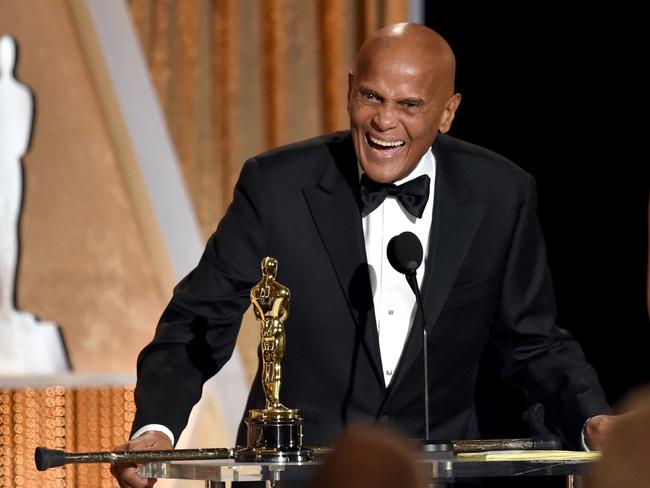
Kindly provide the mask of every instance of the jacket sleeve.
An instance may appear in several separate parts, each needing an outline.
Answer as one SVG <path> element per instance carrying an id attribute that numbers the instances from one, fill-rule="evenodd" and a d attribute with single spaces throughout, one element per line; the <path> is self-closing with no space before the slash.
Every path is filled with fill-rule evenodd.
<path id="1" fill-rule="evenodd" d="M 547 419 L 562 435 L 569 446 L 579 448 L 581 430 L 586 420 L 591 416 L 610 412 L 604 393 L 598 381 L 595 370 L 587 363 L 581 348 L 570 334 L 556 325 L 556 310 L 553 287 L 547 263 L 545 247 L 539 223 L 536 214 L 536 192 L 534 179 L 529 175 L 506 263 L 501 296 L 494 332 L 496 344 L 500 351 L 503 361 L 502 375 L 508 381 L 525 389 L 529 403 L 542 403 L 547 413 Z"/>
<path id="2" fill-rule="evenodd" d="M 199 263 L 174 289 L 173 297 L 160 318 L 153 340 L 143 350 L 138 357 L 135 399 L 137 409 L 132 432 L 147 424 L 160 424 L 169 428 L 177 440 L 186 425 L 191 409 L 200 398 L 204 382 L 219 371 L 232 355 L 243 314 L 249 305 L 249 290 L 260 277 L 260 263 L 266 248 L 267 236 L 263 179 L 259 174 L 259 164 L 252 158 L 245 164 L 235 189 L 233 201 L 215 232 L 209 239 Z"/>

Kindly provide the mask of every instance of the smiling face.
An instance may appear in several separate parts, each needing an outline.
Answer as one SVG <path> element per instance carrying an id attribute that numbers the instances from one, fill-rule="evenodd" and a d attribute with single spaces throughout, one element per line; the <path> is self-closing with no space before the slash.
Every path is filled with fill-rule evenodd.
<path id="1" fill-rule="evenodd" d="M 350 73 L 348 107 L 355 150 L 362 169 L 373 180 L 379 182 L 392 182 L 402 179 L 409 174 L 432 144 L 438 132 L 448 132 L 461 96 L 453 93 L 454 62 L 453 55 L 444 40 L 428 28 L 407 24 L 399 24 L 381 30 L 363 45 L 358 55 L 354 74 Z"/>

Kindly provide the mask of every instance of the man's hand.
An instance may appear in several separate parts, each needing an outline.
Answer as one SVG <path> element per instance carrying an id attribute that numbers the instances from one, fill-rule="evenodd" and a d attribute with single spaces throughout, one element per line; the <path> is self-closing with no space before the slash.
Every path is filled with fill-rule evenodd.
<path id="1" fill-rule="evenodd" d="M 588 447 L 593 450 L 602 450 L 611 432 L 628 414 L 623 414 L 619 415 L 598 415 L 589 419 L 585 425 L 585 439 Z"/>
<path id="2" fill-rule="evenodd" d="M 133 463 L 116 463 L 111 466 L 111 472 L 121 488 L 152 488 L 157 479 L 154 478 L 145 478 L 140 476 L 137 471 L 137 465 Z M 171 441 L 165 434 L 157 431 L 148 431 L 125 444 L 116 447 L 114 451 L 132 451 L 155 450 L 169 450 L 173 448 Z"/>

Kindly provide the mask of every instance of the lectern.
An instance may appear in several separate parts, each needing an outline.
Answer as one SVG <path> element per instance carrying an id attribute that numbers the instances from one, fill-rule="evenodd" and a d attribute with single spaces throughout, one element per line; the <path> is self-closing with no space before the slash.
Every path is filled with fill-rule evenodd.
<path id="1" fill-rule="evenodd" d="M 311 459 L 291 459 L 252 461 L 246 457 L 238 456 L 237 448 L 222 448 L 164 451 L 122 451 L 77 453 L 41 448 L 35 450 L 35 463 L 39 471 L 69 464 L 130 462 L 140 464 L 140 475 L 147 477 L 205 481 L 207 488 L 223 488 L 226 482 L 266 482 L 268 486 L 279 487 L 286 481 L 311 479 L 333 450 L 328 448 L 310 448 Z M 496 477 L 566 476 L 566 488 L 577 488 L 581 486 L 581 475 L 586 473 L 590 463 L 598 459 L 599 453 L 585 453 L 576 451 L 508 449 L 512 445 L 526 445 L 526 439 L 498 440 L 454 440 L 448 443 L 449 449 L 424 450 L 417 456 L 431 487 L 439 488 L 453 485 L 457 479 Z M 490 451 L 489 446 L 505 446 L 506 450 Z"/>
<path id="2" fill-rule="evenodd" d="M 316 461 L 273 463 L 240 463 L 230 460 L 150 462 L 141 467 L 141 475 L 149 477 L 191 480 L 204 480 L 207 488 L 224 488 L 227 482 L 236 481 L 242 482 L 265 481 L 268 487 L 281 487 L 283 481 L 294 480 L 307 480 L 311 478 L 319 464 L 318 457 Z M 452 487 L 456 479 L 499 477 L 561 476 L 566 478 L 566 488 L 578 488 L 582 486 L 582 476 L 586 471 L 590 462 L 572 460 L 556 461 L 499 461 L 471 460 L 455 457 L 449 460 L 431 459 L 422 461 L 424 468 L 430 475 L 430 487 L 434 488 Z"/>

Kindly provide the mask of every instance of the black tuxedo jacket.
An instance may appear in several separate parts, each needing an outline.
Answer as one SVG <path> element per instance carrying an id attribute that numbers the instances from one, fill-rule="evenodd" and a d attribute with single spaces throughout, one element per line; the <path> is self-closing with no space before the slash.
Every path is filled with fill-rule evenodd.
<path id="1" fill-rule="evenodd" d="M 179 283 L 161 319 L 154 338 L 139 356 L 134 430 L 150 422 L 168 426 L 178 439 L 191 409 L 200 396 L 202 383 L 218 371 L 231 356 L 243 313 L 249 304 L 249 290 L 260 278 L 260 260 L 269 254 L 279 260 L 278 280 L 291 289 L 291 305 L 286 327 L 286 351 L 282 365 L 282 403 L 302 411 L 306 445 L 323 445 L 349 422 L 379 422 L 389 424 L 413 438 L 424 438 L 422 345 L 419 323 L 414 324 L 389 388 L 384 383 L 358 203 L 358 170 L 350 134 L 348 130 L 269 151 L 245 163 L 230 208 L 208 243 L 199 265 Z M 587 417 L 609 411 L 595 374 L 571 335 L 556 326 L 554 296 L 536 211 L 534 179 L 498 154 L 441 134 L 433 145 L 437 166 L 430 245 L 422 292 L 428 333 L 431 438 L 457 439 L 479 437 L 474 404 L 474 389 L 479 359 L 488 337 L 494 338 L 503 356 L 503 378 L 526 389 L 530 402 L 543 402 L 550 420 L 575 442 Z M 248 408 L 263 408 L 264 398 L 258 373 L 248 400 Z"/>

